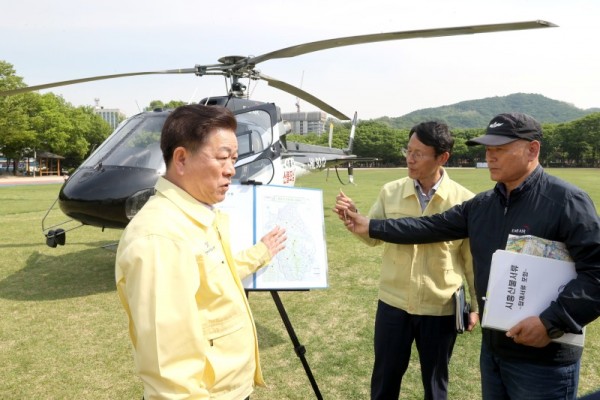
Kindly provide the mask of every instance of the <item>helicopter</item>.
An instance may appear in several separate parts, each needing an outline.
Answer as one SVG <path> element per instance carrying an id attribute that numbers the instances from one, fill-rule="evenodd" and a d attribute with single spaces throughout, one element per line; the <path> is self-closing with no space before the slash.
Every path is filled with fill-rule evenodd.
<path id="1" fill-rule="evenodd" d="M 196 65 L 192 68 L 136 72 L 97 76 L 25 87 L 0 92 L 0 97 L 62 86 L 101 80 L 156 74 L 193 74 L 199 77 L 217 75 L 225 77 L 228 95 L 202 99 L 199 104 L 224 106 L 230 109 L 237 118 L 238 159 L 233 183 L 258 184 L 293 185 L 297 177 L 307 173 L 344 165 L 348 166 L 348 181 L 353 184 L 353 163 L 374 160 L 351 154 L 357 120 L 356 112 L 352 121 L 348 146 L 344 149 L 288 142 L 285 137 L 291 130 L 290 124 L 282 119 L 280 108 L 273 103 L 253 100 L 246 94 L 246 86 L 240 79 L 264 80 L 271 86 L 295 96 L 317 107 L 339 120 L 350 121 L 349 117 L 327 103 L 299 88 L 262 73 L 255 65 L 271 60 L 294 57 L 309 53 L 338 47 L 386 41 L 556 27 L 553 23 L 541 20 L 393 32 L 336 38 L 297 45 L 256 56 L 226 56 L 219 59 L 217 64 Z M 66 230 L 55 225 L 46 227 L 44 221 L 57 202 L 62 212 L 81 225 L 122 229 L 153 194 L 156 181 L 166 170 L 159 144 L 162 125 L 171 111 L 159 109 L 140 113 L 125 120 L 75 171 L 64 183 L 55 202 L 48 211 L 42 222 L 42 229 L 48 246 L 65 245 Z"/>

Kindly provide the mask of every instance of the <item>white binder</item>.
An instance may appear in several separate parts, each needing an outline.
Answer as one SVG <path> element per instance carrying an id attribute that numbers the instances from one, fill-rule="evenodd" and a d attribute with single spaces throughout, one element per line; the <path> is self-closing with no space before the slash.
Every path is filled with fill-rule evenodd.
<path id="1" fill-rule="evenodd" d="M 482 327 L 507 331 L 525 318 L 538 315 L 549 306 L 551 302 L 555 300 L 566 284 L 577 276 L 573 262 L 501 250 L 497 250 L 493 256 L 483 317 L 481 323 Z M 567 333 L 553 341 L 579 346 L 584 346 L 585 329 L 582 334 Z"/>

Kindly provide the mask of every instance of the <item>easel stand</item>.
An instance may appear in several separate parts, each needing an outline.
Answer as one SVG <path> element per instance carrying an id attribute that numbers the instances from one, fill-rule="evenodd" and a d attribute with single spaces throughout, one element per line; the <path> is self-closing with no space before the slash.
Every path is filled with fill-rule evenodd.
<path id="1" fill-rule="evenodd" d="M 305 356 L 306 350 L 304 346 L 300 343 L 281 300 L 277 291 L 271 290 L 270 292 L 274 301 L 294 347 L 296 354 L 300 359 L 310 382 L 317 399 L 321 400 L 323 399 Z"/>
<path id="2" fill-rule="evenodd" d="M 306 350 L 304 346 L 300 343 L 279 295 L 278 291 L 274 290 L 269 290 L 290 338 L 294 347 L 294 350 L 296 354 L 300 359 L 317 399 L 322 400 L 323 398 L 321 394 L 316 381 L 312 373 L 309 365 L 305 357 Z"/>

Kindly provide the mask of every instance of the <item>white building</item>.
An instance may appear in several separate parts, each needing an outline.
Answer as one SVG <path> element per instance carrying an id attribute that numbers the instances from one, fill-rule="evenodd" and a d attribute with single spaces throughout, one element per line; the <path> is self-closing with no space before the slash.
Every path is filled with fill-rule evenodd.
<path id="1" fill-rule="evenodd" d="M 126 118 L 125 114 L 121 110 L 117 109 L 108 109 L 103 107 L 99 105 L 99 99 L 95 99 L 96 104 L 94 108 L 95 113 L 99 115 L 107 122 L 108 122 L 112 129 L 114 130 L 120 122 Z"/>
<path id="2" fill-rule="evenodd" d="M 314 133 L 320 135 L 326 132 L 326 127 L 327 113 L 320 111 L 313 111 L 311 112 L 302 112 L 282 113 L 282 119 L 289 121 L 291 125 L 292 133 L 299 134 L 303 134 Z"/>

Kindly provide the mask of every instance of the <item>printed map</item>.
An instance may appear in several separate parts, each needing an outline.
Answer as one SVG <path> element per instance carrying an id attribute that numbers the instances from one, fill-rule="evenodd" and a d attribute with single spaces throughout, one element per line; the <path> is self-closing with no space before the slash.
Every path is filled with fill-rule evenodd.
<path id="1" fill-rule="evenodd" d="M 545 239 L 530 235 L 509 235 L 506 247 L 506 250 L 514 252 L 532 255 L 566 261 L 572 261 L 564 243 Z"/>
<path id="2" fill-rule="evenodd" d="M 230 215 L 232 237 L 232 250 L 236 252 L 249 247 L 277 225 L 285 228 L 287 237 L 286 248 L 277 255 L 268 266 L 263 268 L 252 276 L 244 279 L 244 285 L 247 289 L 274 290 L 323 288 L 327 287 L 327 257 L 324 222 L 322 191 L 317 189 L 310 189 L 284 186 L 260 185 L 256 186 L 231 187 L 226 199 L 219 207 Z"/>

